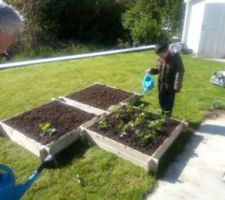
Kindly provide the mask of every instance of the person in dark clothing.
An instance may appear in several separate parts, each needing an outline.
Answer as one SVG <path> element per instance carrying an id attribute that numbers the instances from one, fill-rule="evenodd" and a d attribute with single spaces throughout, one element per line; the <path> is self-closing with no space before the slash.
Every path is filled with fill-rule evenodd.
<path id="1" fill-rule="evenodd" d="M 170 117 L 172 114 L 173 109 L 175 100 L 176 93 L 180 91 L 182 87 L 182 83 L 184 74 L 184 66 L 181 58 L 179 54 L 177 53 L 173 53 L 169 51 L 169 46 L 167 43 L 164 43 L 156 45 L 155 51 L 158 56 L 159 56 L 157 60 L 157 66 L 153 68 L 147 69 L 146 68 L 146 72 L 152 74 L 152 75 L 159 74 L 158 80 L 159 104 L 162 111 L 162 114 L 165 114 Z"/>

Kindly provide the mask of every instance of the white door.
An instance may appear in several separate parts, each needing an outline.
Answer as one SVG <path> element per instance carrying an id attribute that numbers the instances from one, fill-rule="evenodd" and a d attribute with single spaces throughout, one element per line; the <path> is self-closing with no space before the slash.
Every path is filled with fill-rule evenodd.
<path id="1" fill-rule="evenodd" d="M 202 29 L 200 43 L 198 52 L 198 56 L 204 57 L 207 58 L 225 58 L 225 3 L 207 3 L 205 7 L 205 11 L 204 13 Z"/>
<path id="2" fill-rule="evenodd" d="M 187 39 L 186 43 L 188 47 L 188 48 L 192 49 L 194 54 L 196 54 L 198 53 L 199 45 L 201 34 L 201 27 L 203 19 L 204 11 L 204 4 L 200 2 L 201 3 L 195 3 L 191 6 L 189 22 L 187 33 Z"/>

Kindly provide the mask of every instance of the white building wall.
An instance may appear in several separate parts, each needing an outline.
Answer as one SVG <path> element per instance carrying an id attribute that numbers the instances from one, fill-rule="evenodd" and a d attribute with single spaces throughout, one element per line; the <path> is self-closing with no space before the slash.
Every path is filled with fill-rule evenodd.
<path id="1" fill-rule="evenodd" d="M 203 22 L 203 27 L 202 29 L 200 43 L 198 51 L 198 55 L 202 57 L 213 58 L 225 58 L 225 3 L 221 3 L 219 2 L 217 3 L 206 3 L 205 6 L 205 10 Z"/>
<path id="2" fill-rule="evenodd" d="M 202 24 L 204 12 L 204 3 L 200 3 L 193 4 L 190 9 L 189 24 L 187 29 L 187 33 L 186 44 L 188 47 L 188 48 L 192 49 L 194 53 L 197 53 L 198 51 L 201 34 Z"/>
<path id="3" fill-rule="evenodd" d="M 214 11 L 216 13 L 212 13 L 213 9 L 209 10 L 208 6 L 215 4 L 222 3 L 225 5 L 225 0 L 185 0 L 186 6 L 186 11 L 183 30 L 182 41 L 188 48 L 192 49 L 194 54 L 204 57 L 212 58 L 212 57 L 216 58 L 220 58 L 225 56 L 225 15 L 224 10 L 218 14 Z M 213 32 L 211 27 L 215 27 L 213 26 L 216 25 L 215 31 Z M 219 12 L 222 8 L 217 10 Z M 217 15 L 216 19 L 214 15 Z M 214 18 L 212 20 L 208 18 Z"/>

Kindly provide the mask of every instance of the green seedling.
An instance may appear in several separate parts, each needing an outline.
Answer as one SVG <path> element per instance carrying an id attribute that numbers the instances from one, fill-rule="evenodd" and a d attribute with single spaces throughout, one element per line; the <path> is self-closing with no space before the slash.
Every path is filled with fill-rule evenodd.
<path id="1" fill-rule="evenodd" d="M 156 130 L 160 129 L 165 122 L 165 120 L 163 119 L 157 119 L 159 120 L 149 121 L 148 123 L 148 127 L 154 129 L 155 130 L 156 128 Z"/>
<path id="2" fill-rule="evenodd" d="M 145 134 L 145 132 L 138 129 L 135 131 L 135 135 L 139 138 L 139 145 L 143 147 L 147 145 L 149 141 L 150 137 L 149 139 L 150 136 L 147 134 Z"/>
<path id="3" fill-rule="evenodd" d="M 143 102 L 139 107 L 140 109 L 144 109 L 146 106 Z"/>
<path id="4" fill-rule="evenodd" d="M 122 134 L 121 132 L 120 137 L 123 137 L 128 135 L 130 131 L 131 132 L 134 128 L 134 123 L 131 121 L 129 122 L 123 126 L 122 130 Z"/>
<path id="5" fill-rule="evenodd" d="M 140 137 L 140 141 L 139 144 L 143 147 L 145 147 L 149 142 L 152 138 L 152 135 L 151 134 L 148 134 L 144 135 L 141 139 Z"/>
<path id="6" fill-rule="evenodd" d="M 167 119 L 170 113 L 170 111 L 164 111 L 161 109 L 159 109 L 159 114 L 161 117 L 162 118 L 165 120 Z"/>
<path id="7" fill-rule="evenodd" d="M 110 126 L 110 125 L 107 119 L 105 118 L 104 118 L 100 120 L 98 124 L 98 128 L 102 130 L 108 129 Z"/>
<path id="8" fill-rule="evenodd" d="M 120 135 L 121 138 L 123 138 L 123 137 L 128 135 L 128 133 L 126 132 L 122 132 Z"/>
<path id="9" fill-rule="evenodd" d="M 125 108 L 126 108 L 126 112 L 129 113 L 131 113 L 132 112 L 134 108 L 133 109 L 133 105 L 134 104 L 131 103 L 127 104 Z"/>
<path id="10" fill-rule="evenodd" d="M 138 125 L 144 122 L 144 121 L 147 116 L 146 117 L 146 112 L 141 112 L 141 113 L 137 115 L 134 123 L 136 125 Z"/>
<path id="11" fill-rule="evenodd" d="M 150 121 L 148 122 L 148 126 L 151 130 L 149 135 L 150 135 L 149 139 L 154 140 L 157 136 L 157 131 L 159 131 L 164 124 L 165 123 L 165 119 L 163 118 L 156 120 L 152 121 Z"/>
<path id="12" fill-rule="evenodd" d="M 144 132 L 144 131 L 137 129 L 134 133 L 139 139 L 139 144 L 143 147 L 147 145 L 151 140 L 155 140 L 157 136 L 157 130 L 155 129 L 151 129 L 151 131 L 147 133 Z"/>
<path id="13" fill-rule="evenodd" d="M 124 127 L 125 127 L 126 123 L 124 120 L 120 119 L 118 125 L 117 124 L 117 128 L 119 131 L 123 131 Z"/>
<path id="14" fill-rule="evenodd" d="M 124 127 L 123 130 L 125 132 L 130 129 L 134 129 L 134 125 L 135 126 L 133 121 L 128 122 Z"/>
<path id="15" fill-rule="evenodd" d="M 38 125 L 39 129 L 43 132 L 42 133 L 44 136 L 47 135 L 51 137 L 56 133 L 56 128 L 52 127 L 53 126 L 49 123 L 41 123 L 40 125 L 39 123 L 39 127 Z"/>
<path id="16" fill-rule="evenodd" d="M 144 137 L 145 133 L 145 132 L 138 129 L 135 131 L 135 135 L 139 138 L 140 138 Z"/>
<path id="17" fill-rule="evenodd" d="M 119 112 L 118 111 L 118 107 L 113 105 L 114 106 L 110 106 L 108 110 L 113 113 Z"/>
<path id="18" fill-rule="evenodd" d="M 157 131 L 153 130 L 147 135 L 148 137 L 147 136 L 148 141 L 151 140 L 155 140 L 157 136 Z"/>

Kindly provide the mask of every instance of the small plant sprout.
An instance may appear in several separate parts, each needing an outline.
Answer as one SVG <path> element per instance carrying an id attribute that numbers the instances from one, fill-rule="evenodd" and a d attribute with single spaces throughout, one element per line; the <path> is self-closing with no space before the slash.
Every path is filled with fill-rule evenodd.
<path id="1" fill-rule="evenodd" d="M 143 102 L 139 107 L 140 109 L 144 109 L 146 106 Z"/>
<path id="2" fill-rule="evenodd" d="M 144 137 L 145 134 L 144 131 L 142 131 L 138 129 L 135 131 L 135 135 L 140 138 Z"/>
<path id="3" fill-rule="evenodd" d="M 134 123 L 135 122 L 131 121 L 129 122 L 124 126 L 123 131 L 125 132 L 130 129 L 133 129 L 134 127 Z"/>
<path id="4" fill-rule="evenodd" d="M 140 112 L 142 113 L 138 114 L 136 118 L 134 123 L 136 124 L 134 125 L 138 125 L 142 123 L 143 123 L 146 117 L 146 112 Z"/>
<path id="5" fill-rule="evenodd" d="M 115 106 L 113 105 L 109 107 L 109 112 L 110 110 L 113 114 L 114 113 L 118 112 L 118 108 Z"/>
<path id="6" fill-rule="evenodd" d="M 110 126 L 110 125 L 107 119 L 105 117 L 101 119 L 98 124 L 98 128 L 102 130 L 108 129 Z"/>
<path id="7" fill-rule="evenodd" d="M 41 123 L 40 125 L 39 123 L 39 127 L 38 125 L 39 129 L 43 132 L 42 133 L 41 135 L 46 136 L 47 135 L 51 137 L 56 133 L 56 128 L 52 127 L 53 126 L 49 123 Z"/>
<path id="8" fill-rule="evenodd" d="M 122 130 L 122 134 L 121 132 L 120 137 L 123 137 L 128 135 L 130 130 L 131 132 L 134 127 L 134 123 L 131 121 L 129 122 L 123 126 Z"/>
<path id="9" fill-rule="evenodd" d="M 127 113 L 131 113 L 133 110 L 133 105 L 134 104 L 130 103 L 126 105 L 126 111 Z"/>
<path id="10" fill-rule="evenodd" d="M 164 119 L 165 122 L 168 117 L 170 113 L 170 111 L 164 111 L 161 109 L 159 109 L 159 113 L 162 119 Z"/>
<path id="11" fill-rule="evenodd" d="M 144 131 L 137 129 L 134 134 L 139 138 L 139 145 L 143 147 L 147 145 L 150 141 L 150 140 L 154 140 L 157 136 L 157 133 L 154 131 L 153 133 L 152 131 L 148 133 L 145 133 Z"/>
<path id="12" fill-rule="evenodd" d="M 162 119 L 155 120 L 153 121 L 149 121 L 148 123 L 148 127 L 153 129 L 156 130 L 160 129 L 165 122 L 165 121 L 162 117 Z"/>
<path id="13" fill-rule="evenodd" d="M 120 135 L 121 139 L 122 138 L 125 136 L 127 136 L 127 132 L 122 132 Z"/>
<path id="14" fill-rule="evenodd" d="M 119 122 L 118 126 L 117 124 L 117 128 L 119 131 L 123 131 L 124 127 L 125 127 L 126 123 L 124 120 L 120 119 Z"/>

